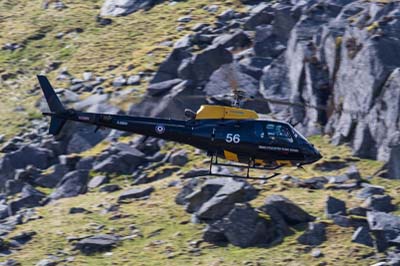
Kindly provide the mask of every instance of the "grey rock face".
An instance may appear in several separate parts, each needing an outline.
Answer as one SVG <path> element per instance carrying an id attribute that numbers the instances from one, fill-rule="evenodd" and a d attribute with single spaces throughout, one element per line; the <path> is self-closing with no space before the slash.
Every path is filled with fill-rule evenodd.
<path id="1" fill-rule="evenodd" d="M 316 246 L 322 244 L 325 240 L 326 242 L 326 232 L 325 225 L 321 223 L 309 223 L 309 226 L 303 234 L 297 238 L 297 242 L 304 245 Z"/>
<path id="2" fill-rule="evenodd" d="M 146 9 L 151 7 L 158 2 L 156 1 L 158 0 L 106 0 L 101 9 L 101 11 L 100 15 L 103 16 L 124 16 L 132 13 L 137 11 L 141 9 Z"/>
<path id="3" fill-rule="evenodd" d="M 84 170 L 77 170 L 79 171 L 74 171 L 69 173 L 63 177 L 59 184 L 57 185 L 56 189 L 49 197 L 50 199 L 55 200 L 63 198 L 78 196 L 79 194 L 83 194 L 86 193 L 87 189 L 88 175 L 88 171 Z"/>
<path id="4" fill-rule="evenodd" d="M 386 173 L 384 173 L 383 177 L 391 179 L 400 179 L 400 168 L 398 163 L 400 160 L 400 145 L 396 145 L 391 148 L 388 161 L 384 168 L 386 169 Z"/>

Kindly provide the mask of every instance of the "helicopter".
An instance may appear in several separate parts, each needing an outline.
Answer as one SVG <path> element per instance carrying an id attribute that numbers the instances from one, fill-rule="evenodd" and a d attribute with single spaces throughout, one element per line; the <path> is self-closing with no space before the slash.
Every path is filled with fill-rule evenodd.
<path id="1" fill-rule="evenodd" d="M 251 179 L 270 179 L 280 174 L 276 173 L 266 177 L 252 177 L 249 169 L 256 169 L 270 171 L 275 171 L 283 167 L 300 167 L 316 162 L 322 158 L 321 153 L 298 131 L 290 123 L 263 118 L 253 110 L 241 108 L 238 103 L 242 96 L 237 90 L 234 104 L 230 106 L 205 104 L 201 106 L 197 112 L 187 109 L 184 114 L 188 119 L 184 120 L 164 119 L 158 118 L 83 112 L 72 109 L 65 109 L 46 76 L 38 75 L 38 80 L 50 110 L 50 112 L 44 112 L 43 115 L 51 117 L 49 134 L 58 135 L 67 121 L 74 121 L 89 124 L 96 126 L 96 130 L 100 128 L 110 128 L 181 143 L 190 145 L 199 149 L 206 151 L 211 158 L 209 171 L 207 175 Z M 213 165 L 220 166 L 234 167 L 248 170 L 246 176 L 212 173 Z M 219 163 L 219 157 L 234 163 Z"/>

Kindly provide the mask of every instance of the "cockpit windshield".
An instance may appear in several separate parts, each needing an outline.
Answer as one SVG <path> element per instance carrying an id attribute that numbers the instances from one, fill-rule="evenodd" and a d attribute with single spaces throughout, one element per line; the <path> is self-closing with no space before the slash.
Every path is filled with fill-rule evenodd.
<path id="1" fill-rule="evenodd" d="M 266 129 L 267 137 L 272 140 L 278 140 L 286 142 L 293 143 L 293 138 L 291 134 L 288 126 L 284 124 L 274 123 L 269 123 L 266 125 Z"/>
<path id="2" fill-rule="evenodd" d="M 294 138 L 299 142 L 305 143 L 309 143 L 308 142 L 304 136 L 293 127 L 292 126 L 292 130 Z"/>

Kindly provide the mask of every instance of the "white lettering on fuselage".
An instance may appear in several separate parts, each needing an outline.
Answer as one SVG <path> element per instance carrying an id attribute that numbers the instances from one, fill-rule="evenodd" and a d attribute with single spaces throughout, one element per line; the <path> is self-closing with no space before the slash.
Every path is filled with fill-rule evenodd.
<path id="1" fill-rule="evenodd" d="M 119 125 L 123 125 L 124 126 L 128 125 L 128 122 L 124 121 L 117 121 L 118 126 Z"/>
<path id="2" fill-rule="evenodd" d="M 298 153 L 300 151 L 297 149 L 283 147 L 271 146 L 259 146 L 259 149 L 274 151 L 279 151 L 290 152 L 294 152 Z"/>
<path id="3" fill-rule="evenodd" d="M 78 119 L 84 121 L 90 121 L 90 117 L 86 116 L 79 116 Z"/>

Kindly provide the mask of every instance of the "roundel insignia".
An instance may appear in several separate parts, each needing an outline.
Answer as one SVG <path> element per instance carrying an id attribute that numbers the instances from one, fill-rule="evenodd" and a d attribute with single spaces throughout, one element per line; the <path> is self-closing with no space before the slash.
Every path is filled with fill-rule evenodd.
<path id="1" fill-rule="evenodd" d="M 157 125 L 155 128 L 156 133 L 159 134 L 163 134 L 165 131 L 165 127 L 162 125 Z"/>

